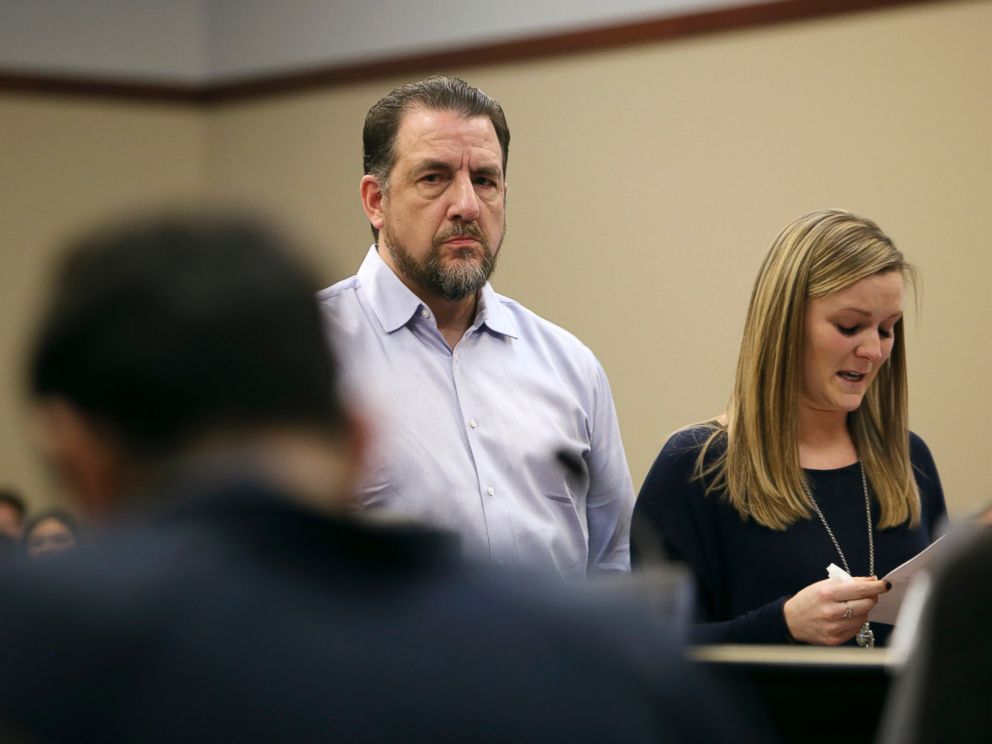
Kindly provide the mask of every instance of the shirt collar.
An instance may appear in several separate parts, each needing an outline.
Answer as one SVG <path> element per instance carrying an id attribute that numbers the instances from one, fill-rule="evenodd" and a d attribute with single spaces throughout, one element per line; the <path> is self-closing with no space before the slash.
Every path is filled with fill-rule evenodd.
<path id="1" fill-rule="evenodd" d="M 410 290 L 384 261 L 373 243 L 357 273 L 360 283 L 367 293 L 370 305 L 385 332 L 391 333 L 406 325 L 426 304 Z M 480 292 L 475 327 L 485 326 L 496 333 L 516 338 L 519 334 L 518 325 L 488 281 Z"/>
<path id="2" fill-rule="evenodd" d="M 391 333 L 407 324 L 412 317 L 424 304 L 399 278 L 378 254 L 375 243 L 370 248 L 358 272 L 358 276 L 361 285 L 368 295 L 370 305 L 385 332 Z"/>
<path id="3" fill-rule="evenodd" d="M 487 282 L 479 294 L 479 303 L 476 322 L 480 326 L 484 324 L 491 330 L 499 334 L 515 338 L 519 338 L 519 331 L 515 320 L 489 282 Z"/>

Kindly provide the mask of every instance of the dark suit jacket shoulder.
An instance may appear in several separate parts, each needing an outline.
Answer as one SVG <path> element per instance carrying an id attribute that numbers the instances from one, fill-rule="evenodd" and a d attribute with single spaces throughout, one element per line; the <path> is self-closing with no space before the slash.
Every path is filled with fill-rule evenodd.
<path id="1" fill-rule="evenodd" d="M 9 729 L 26 732 L 43 741 L 446 741 L 671 741 L 720 740 L 722 726 L 705 713 L 701 684 L 650 622 L 620 605 L 609 606 L 586 595 L 552 591 L 538 579 L 517 574 L 498 574 L 462 563 L 450 537 L 418 527 L 378 527 L 346 518 L 322 516 L 303 509 L 264 484 L 242 482 L 183 489 L 180 507 L 106 537 L 101 545 L 40 564 L 7 567 L 0 575 L 2 658 L 0 662 L 0 720 Z"/>

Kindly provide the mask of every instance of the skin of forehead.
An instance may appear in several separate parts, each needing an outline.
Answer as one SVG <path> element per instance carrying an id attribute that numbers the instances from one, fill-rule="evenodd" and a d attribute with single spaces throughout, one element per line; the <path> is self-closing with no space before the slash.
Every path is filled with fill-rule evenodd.
<path id="1" fill-rule="evenodd" d="M 902 276 L 895 272 L 889 274 L 867 277 L 851 286 L 819 299 L 828 312 L 852 311 L 870 316 L 881 305 L 886 318 L 902 315 L 903 283 Z M 890 301 L 896 306 L 889 312 L 885 307 Z M 862 297 L 868 292 L 870 297 Z"/>
<path id="2" fill-rule="evenodd" d="M 425 160 L 451 160 L 462 166 L 468 157 L 470 166 L 477 168 L 494 168 L 502 174 L 502 153 L 492 122 L 484 116 L 466 118 L 456 112 L 413 109 L 403 117 L 396 138 L 397 162 L 403 164 L 408 172 Z"/>
<path id="3" fill-rule="evenodd" d="M 53 518 L 51 519 L 45 519 L 38 523 L 32 531 L 32 537 L 40 536 L 47 537 L 64 534 L 69 534 L 70 530 L 59 520 Z"/>

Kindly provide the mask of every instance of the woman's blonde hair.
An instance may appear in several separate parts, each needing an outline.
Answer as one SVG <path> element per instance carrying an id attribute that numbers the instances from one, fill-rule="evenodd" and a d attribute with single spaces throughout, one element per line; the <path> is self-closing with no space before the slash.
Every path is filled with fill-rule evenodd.
<path id="1" fill-rule="evenodd" d="M 810 300 L 837 292 L 869 276 L 895 271 L 915 284 L 915 272 L 876 223 L 841 210 L 814 211 L 795 220 L 780 233 L 764 261 L 755 282 L 746 319 L 733 392 L 725 423 L 719 424 L 706 441 L 696 463 L 695 476 L 707 482 L 707 492 L 721 492 L 742 516 L 779 531 L 811 515 L 798 448 L 798 404 L 803 371 L 806 308 Z M 878 528 L 888 528 L 907 521 L 915 527 L 920 515 L 919 495 L 909 458 L 908 396 L 905 343 L 902 318 L 894 326 L 894 343 L 888 362 L 879 369 L 859 408 L 848 414 L 848 428 L 880 508 Z"/>

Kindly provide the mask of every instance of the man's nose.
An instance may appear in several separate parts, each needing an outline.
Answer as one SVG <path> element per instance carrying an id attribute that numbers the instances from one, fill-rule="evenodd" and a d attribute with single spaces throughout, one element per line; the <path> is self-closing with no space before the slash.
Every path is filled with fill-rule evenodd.
<path id="1" fill-rule="evenodd" d="M 448 211 L 448 218 L 454 222 L 472 222 L 478 219 L 480 211 L 479 198 L 469 174 L 461 174 L 452 182 L 451 200 Z"/>

